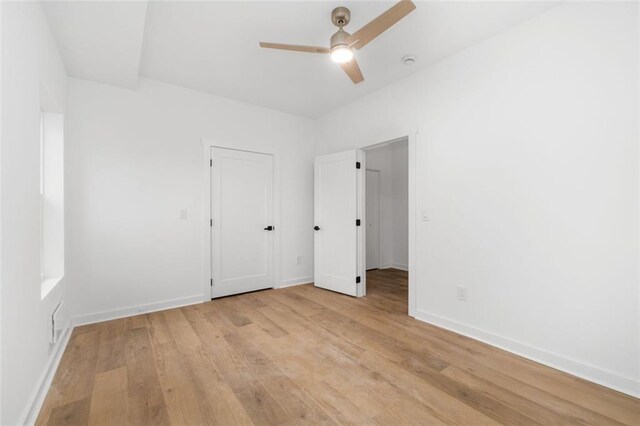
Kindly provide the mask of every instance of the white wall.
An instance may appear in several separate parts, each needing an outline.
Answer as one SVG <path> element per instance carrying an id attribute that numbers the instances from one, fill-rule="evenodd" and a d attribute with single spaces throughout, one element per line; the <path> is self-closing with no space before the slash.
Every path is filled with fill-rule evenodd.
<path id="1" fill-rule="evenodd" d="M 321 118 L 316 153 L 321 154 L 397 138 L 419 128 L 416 150 L 417 210 L 428 209 L 430 220 L 416 222 L 417 317 L 512 350 L 546 363 L 636 395 L 640 395 L 638 240 L 638 12 L 635 3 L 573 3 L 562 5 L 449 58 L 425 70 Z M 456 301 L 456 286 L 467 286 L 469 302 Z"/>
<path id="2" fill-rule="evenodd" d="M 141 78 L 138 90 L 127 90 L 70 78 L 67 122 L 67 216 L 71 226 L 67 234 L 67 277 L 71 285 L 73 316 L 88 321 L 135 312 L 139 306 L 148 305 L 143 309 L 201 300 L 203 292 L 201 270 L 202 201 L 201 196 L 203 155 L 201 138 L 212 139 L 227 147 L 275 154 L 280 180 L 280 225 L 276 228 L 280 238 L 280 284 L 312 281 L 313 159 L 314 123 L 310 120 Z M 188 220 L 178 220 L 179 210 L 188 208 Z M 297 264 L 297 256 L 302 256 L 302 265 Z"/>
<path id="3" fill-rule="evenodd" d="M 380 268 L 397 268 L 406 270 L 408 266 L 408 142 L 404 140 L 372 149 L 366 151 L 366 168 L 380 171 L 380 213 Z"/>
<path id="4" fill-rule="evenodd" d="M 3 35 L 3 5 L 0 1 L 0 322 L 2 319 L 2 307 L 3 303 L 2 290 L 3 284 L 2 261 L 3 242 L 2 235 L 2 185 L 2 153 L 3 149 L 2 136 L 2 128 L 3 118 L 2 109 L 2 98 L 3 94 L 2 89 L 2 69 L 3 57 L 2 53 Z M 2 353 L 3 353 L 2 337 L 3 331 L 0 323 L 0 423 L 2 422 L 3 402 L 3 377 L 2 373 L 3 367 Z"/>
<path id="5" fill-rule="evenodd" d="M 39 176 L 39 127 L 41 84 L 45 85 L 63 108 L 65 101 L 66 73 L 40 5 L 32 2 L 3 2 L 2 7 L 2 151 L 0 180 L 2 245 L 1 260 L 1 311 L 2 345 L 1 366 L 2 408 L 0 424 L 17 424 L 25 421 L 45 374 L 59 346 L 49 346 L 48 321 L 53 309 L 64 294 L 64 281 L 54 288 L 45 299 L 41 301 L 40 258 Z"/>

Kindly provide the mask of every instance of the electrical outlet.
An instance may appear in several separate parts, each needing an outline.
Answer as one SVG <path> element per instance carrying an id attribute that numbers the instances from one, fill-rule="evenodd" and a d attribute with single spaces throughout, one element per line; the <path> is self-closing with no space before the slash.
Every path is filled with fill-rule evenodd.
<path id="1" fill-rule="evenodd" d="M 467 301 L 467 288 L 465 287 L 458 286 L 457 289 L 457 300 L 462 301 Z"/>
<path id="2" fill-rule="evenodd" d="M 179 213 L 179 219 L 182 220 L 186 220 L 188 216 L 188 212 L 186 208 L 185 209 L 181 209 Z"/>

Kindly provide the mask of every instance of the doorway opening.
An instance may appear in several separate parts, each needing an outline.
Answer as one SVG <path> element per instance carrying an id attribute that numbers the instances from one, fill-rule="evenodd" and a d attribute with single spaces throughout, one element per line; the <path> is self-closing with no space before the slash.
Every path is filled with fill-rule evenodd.
<path id="1" fill-rule="evenodd" d="M 409 146 L 407 138 L 397 140 L 373 146 L 365 149 L 366 170 L 365 177 L 365 229 L 366 239 L 365 252 L 367 295 L 397 299 L 406 308 L 408 297 L 409 240 Z"/>
<path id="2" fill-rule="evenodd" d="M 416 156 L 418 133 L 407 132 L 404 136 L 362 148 L 357 148 L 314 157 L 314 286 L 351 296 L 362 297 L 382 293 L 374 288 L 372 294 L 368 290 L 368 278 L 382 277 L 374 286 L 380 290 L 386 286 L 387 300 L 397 300 L 403 312 L 415 317 L 416 307 L 416 192 L 415 177 L 417 173 Z M 367 273 L 367 213 L 366 208 L 367 198 L 366 171 L 369 167 L 371 176 L 378 176 L 378 201 L 371 195 L 370 204 L 379 205 L 377 243 L 369 256 L 371 272 Z M 395 178 L 389 187 L 386 182 L 387 175 Z M 391 233 L 386 232 L 387 226 L 399 225 L 395 231 L 391 226 Z M 390 205 L 391 216 L 381 206 Z M 389 287 L 390 281 L 395 281 L 398 285 Z M 382 156 L 381 162 L 375 160 L 378 155 Z M 377 227 L 374 221 L 371 227 Z M 385 161 L 389 160 L 388 168 Z M 375 236 L 369 236 L 375 241 Z"/>

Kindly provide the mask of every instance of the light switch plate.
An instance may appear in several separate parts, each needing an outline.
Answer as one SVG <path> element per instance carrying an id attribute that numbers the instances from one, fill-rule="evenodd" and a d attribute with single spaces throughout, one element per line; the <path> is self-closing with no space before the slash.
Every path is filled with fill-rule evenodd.
<path id="1" fill-rule="evenodd" d="M 468 296 L 466 287 L 458 286 L 456 290 L 457 294 L 457 300 L 466 302 Z"/>

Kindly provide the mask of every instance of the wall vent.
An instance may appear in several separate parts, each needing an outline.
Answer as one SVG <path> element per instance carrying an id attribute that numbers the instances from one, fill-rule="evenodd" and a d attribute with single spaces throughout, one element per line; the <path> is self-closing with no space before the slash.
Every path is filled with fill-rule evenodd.
<path id="1" fill-rule="evenodd" d="M 51 316 L 50 329 L 50 344 L 56 344 L 59 336 L 59 326 L 61 319 L 62 321 L 61 308 L 63 302 L 61 301 L 56 307 L 53 312 Z"/>

